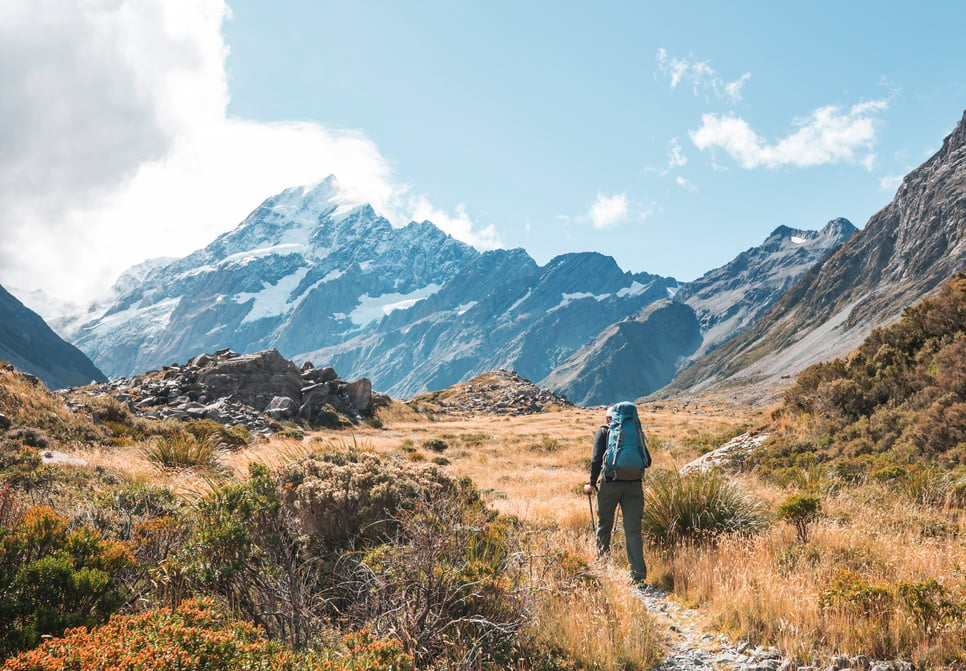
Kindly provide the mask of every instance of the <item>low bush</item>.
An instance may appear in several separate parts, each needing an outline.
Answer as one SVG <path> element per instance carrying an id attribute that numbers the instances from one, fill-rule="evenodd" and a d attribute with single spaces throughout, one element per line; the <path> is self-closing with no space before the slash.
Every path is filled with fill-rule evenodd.
<path id="1" fill-rule="evenodd" d="M 237 669 L 261 669 L 277 671 L 409 671 L 413 667 L 411 658 L 403 652 L 398 641 L 377 639 L 366 632 L 351 634 L 345 637 L 342 651 L 323 654 L 303 654 L 292 652 L 277 642 L 267 639 L 259 629 L 249 623 L 231 621 L 218 612 L 210 598 L 183 602 L 177 609 L 162 609 L 135 615 L 116 616 L 106 625 L 90 630 L 83 627 L 72 630 L 64 638 L 51 640 L 40 647 L 7 661 L 3 668 L 7 671 L 49 671 L 75 669 L 90 671 L 153 671 L 159 669 L 177 669 L 185 671 L 233 671 Z"/>
<path id="2" fill-rule="evenodd" d="M 676 471 L 658 471 L 646 479 L 642 524 L 643 533 L 650 543 L 668 549 L 685 542 L 704 542 L 713 541 L 722 534 L 754 532 L 762 528 L 766 520 L 760 505 L 746 496 L 720 472 L 714 471 L 682 475 Z"/>
<path id="3" fill-rule="evenodd" d="M 0 603 L 0 655 L 5 656 L 33 647 L 46 635 L 60 636 L 67 628 L 104 622 L 124 601 L 124 592 L 118 576 L 135 564 L 129 545 L 103 539 L 98 531 L 86 526 L 69 530 L 67 519 L 47 507 L 33 507 L 19 514 L 15 506 L 3 506 L 9 517 L 0 524 Z"/>
<path id="4" fill-rule="evenodd" d="M 780 505 L 777 512 L 778 519 L 786 521 L 795 527 L 798 539 L 802 544 L 807 543 L 808 537 L 808 525 L 817 518 L 821 509 L 821 502 L 817 496 L 805 494 L 793 494 L 784 500 Z"/>

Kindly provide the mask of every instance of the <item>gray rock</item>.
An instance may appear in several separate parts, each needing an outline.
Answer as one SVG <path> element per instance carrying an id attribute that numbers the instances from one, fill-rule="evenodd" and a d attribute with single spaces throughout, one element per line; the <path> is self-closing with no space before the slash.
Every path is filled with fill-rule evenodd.
<path id="1" fill-rule="evenodd" d="M 294 417 L 299 409 L 299 404 L 291 398 L 287 396 L 276 396 L 271 401 L 265 411 L 269 416 L 275 419 L 288 419 Z"/>
<path id="2" fill-rule="evenodd" d="M 5 430 L 9 429 L 12 424 L 11 420 L 1 413 L 0 414 L 0 430 Z"/>
<path id="3" fill-rule="evenodd" d="M 272 349 L 249 355 L 240 355 L 223 361 L 199 373 L 199 381 L 208 389 L 210 394 L 246 404 L 259 411 L 264 411 L 275 397 L 282 396 L 297 400 L 301 395 L 302 381 L 298 368 L 276 351 Z"/>
<path id="4" fill-rule="evenodd" d="M 350 407 L 358 414 L 367 414 L 371 412 L 372 408 L 372 388 L 371 381 L 367 378 L 363 377 L 356 381 L 346 384 L 344 388 L 344 392 L 348 399 Z"/>

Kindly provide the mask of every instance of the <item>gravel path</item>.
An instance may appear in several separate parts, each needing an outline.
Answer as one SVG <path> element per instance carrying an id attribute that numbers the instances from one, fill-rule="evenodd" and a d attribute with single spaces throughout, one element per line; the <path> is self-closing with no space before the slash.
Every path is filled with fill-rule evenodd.
<path id="1" fill-rule="evenodd" d="M 790 664 L 783 665 L 782 656 L 777 650 L 751 646 L 748 642 L 733 643 L 724 635 L 713 631 L 706 614 L 699 610 L 684 607 L 656 588 L 649 586 L 637 592 L 651 614 L 666 631 L 667 658 L 657 667 L 657 671 L 776 671 L 783 667 L 782 671 L 798 670 Z"/>

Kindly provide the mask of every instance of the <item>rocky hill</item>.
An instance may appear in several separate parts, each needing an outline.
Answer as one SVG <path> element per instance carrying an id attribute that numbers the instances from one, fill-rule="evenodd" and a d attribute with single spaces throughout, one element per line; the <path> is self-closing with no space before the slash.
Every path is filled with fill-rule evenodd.
<path id="1" fill-rule="evenodd" d="M 420 395 L 407 402 L 411 407 L 420 412 L 465 416 L 480 414 L 511 415 L 524 415 L 573 407 L 569 400 L 550 391 L 539 387 L 514 372 L 505 370 L 496 370 L 487 372 L 472 379 L 443 390 Z"/>
<path id="2" fill-rule="evenodd" d="M 775 384 L 783 376 L 793 375 L 812 363 L 836 357 L 856 347 L 873 328 L 893 322 L 907 306 L 928 295 L 966 265 L 966 113 L 956 128 L 945 140 L 939 151 L 905 178 L 892 202 L 872 217 L 843 247 L 814 267 L 746 331 L 685 370 L 663 394 L 688 389 L 697 390 L 719 385 Z"/>
<path id="3" fill-rule="evenodd" d="M 106 379 L 103 373 L 76 347 L 65 341 L 50 328 L 39 315 L 27 308 L 16 298 L 0 286 L 0 361 L 7 361 L 22 371 L 35 375 L 51 389 L 56 389 L 85 384 Z"/>

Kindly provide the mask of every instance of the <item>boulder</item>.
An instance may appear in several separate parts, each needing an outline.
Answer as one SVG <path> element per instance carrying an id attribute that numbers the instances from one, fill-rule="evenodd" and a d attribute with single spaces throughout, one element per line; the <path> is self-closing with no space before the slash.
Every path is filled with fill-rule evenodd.
<path id="1" fill-rule="evenodd" d="M 369 378 L 364 377 L 354 382 L 348 383 L 344 386 L 344 393 L 348 400 L 350 406 L 357 414 L 367 414 L 371 412 L 372 408 L 372 386 Z"/>
<path id="2" fill-rule="evenodd" d="M 209 396 L 219 398 L 223 397 L 249 406 L 263 412 L 276 397 L 287 397 L 296 402 L 301 398 L 302 381 L 298 368 L 274 349 L 248 355 L 240 355 L 223 360 L 199 373 L 198 381 L 205 387 Z"/>
<path id="3" fill-rule="evenodd" d="M 271 401 L 265 411 L 267 415 L 277 420 L 288 419 L 293 417 L 299 411 L 299 404 L 294 400 L 287 396 L 276 396 Z"/>

